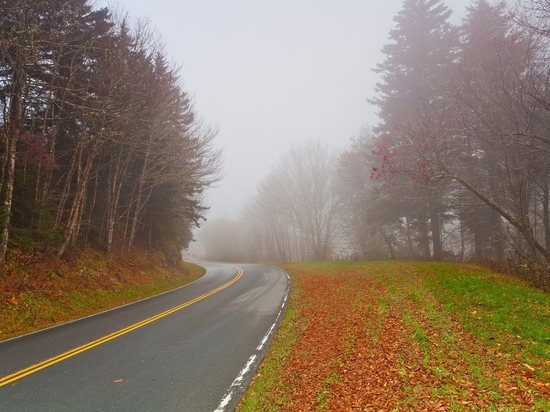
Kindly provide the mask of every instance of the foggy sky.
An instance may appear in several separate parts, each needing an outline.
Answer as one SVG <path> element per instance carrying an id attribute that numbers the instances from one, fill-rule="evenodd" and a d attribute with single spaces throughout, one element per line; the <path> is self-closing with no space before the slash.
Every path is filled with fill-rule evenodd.
<path id="1" fill-rule="evenodd" d="M 336 148 L 346 148 L 351 136 L 357 135 L 361 126 L 377 124 L 376 110 L 365 101 L 374 95 L 373 89 L 379 77 L 370 70 L 382 61 L 381 47 L 388 42 L 388 33 L 395 25 L 392 19 L 402 7 L 401 0 L 230 0 L 121 0 L 117 2 L 133 18 L 147 18 L 165 41 L 167 56 L 182 66 L 181 74 L 185 90 L 195 96 L 195 109 L 207 124 L 218 124 L 220 130 L 215 143 L 224 150 L 224 180 L 207 193 L 206 202 L 211 208 L 206 217 L 210 219 L 226 215 L 234 218 L 254 193 L 256 184 L 269 173 L 270 168 L 296 143 L 318 138 Z M 452 22 L 459 23 L 470 0 L 449 0 L 445 2 L 453 11 Z M 103 0 L 96 3 L 99 8 L 108 4 Z"/>

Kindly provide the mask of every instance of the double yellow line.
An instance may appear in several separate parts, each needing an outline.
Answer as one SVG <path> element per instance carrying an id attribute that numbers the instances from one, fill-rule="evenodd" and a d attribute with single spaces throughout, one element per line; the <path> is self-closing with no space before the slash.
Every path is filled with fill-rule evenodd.
<path id="1" fill-rule="evenodd" d="M 7 385 L 39 371 L 77 355 L 98 346 L 128 333 L 178 311 L 208 297 L 228 287 L 240 279 L 243 273 L 242 269 L 238 268 L 237 276 L 228 282 L 213 290 L 173 308 L 154 316 L 98 339 L 31 366 L 4 377 L 0 378 L 0 387 Z"/>

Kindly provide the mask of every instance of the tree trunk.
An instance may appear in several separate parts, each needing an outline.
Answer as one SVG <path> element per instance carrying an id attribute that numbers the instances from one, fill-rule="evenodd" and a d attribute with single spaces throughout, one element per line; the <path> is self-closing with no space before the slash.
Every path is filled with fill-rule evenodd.
<path id="1" fill-rule="evenodd" d="M 476 260 L 481 260 L 483 256 L 482 240 L 482 236 L 480 228 L 476 226 L 474 230 L 474 248 Z"/>
<path id="2" fill-rule="evenodd" d="M 90 174 L 94 161 L 100 145 L 99 141 L 96 138 L 92 143 L 87 157 L 86 164 L 82 172 L 80 174 L 80 163 L 79 166 L 79 176 L 75 190 L 74 198 L 69 212 L 69 216 L 66 227 L 63 241 L 57 252 L 59 256 L 63 255 L 72 240 L 77 237 L 79 225 L 83 210 L 83 204 Z"/>
<path id="3" fill-rule="evenodd" d="M 130 224 L 130 233 L 128 238 L 128 242 L 126 248 L 126 253 L 130 252 L 130 250 L 135 240 L 137 233 L 137 227 L 139 223 L 140 218 L 143 206 L 143 184 L 142 180 L 140 180 L 137 191 L 134 209 L 131 215 Z"/>
<path id="4" fill-rule="evenodd" d="M 415 253 L 413 244 L 412 239 L 410 227 L 410 218 L 405 216 L 406 224 L 407 241 L 409 252 L 409 254 L 411 258 L 415 258 L 416 257 L 416 253 Z"/>
<path id="5" fill-rule="evenodd" d="M 378 230 L 385 242 L 388 247 L 389 252 L 392 259 L 396 259 L 396 257 L 395 250 L 390 237 L 388 236 L 387 235 L 385 230 L 382 224 L 378 224 Z"/>
<path id="6" fill-rule="evenodd" d="M 3 218 L 0 242 L 0 266 L 5 263 L 10 230 L 10 220 L 15 179 L 15 170 L 16 162 L 17 144 L 22 132 L 23 120 L 23 102 L 22 98 L 24 87 L 24 78 L 23 63 L 19 55 L 17 61 L 12 65 L 13 73 L 11 89 L 11 99 L 9 111 L 9 120 L 7 138 L 6 166 L 4 190 L 3 208 L 2 212 Z"/>
<path id="7" fill-rule="evenodd" d="M 92 228 L 93 224 L 92 219 L 92 215 L 94 210 L 97 203 L 97 199 L 99 188 L 99 172 L 100 166 L 96 167 L 93 188 L 92 196 L 88 208 L 88 228 Z M 85 245 L 89 245 L 89 238 L 90 230 L 87 230 L 83 239 Z M 101 227 L 100 232 L 101 234 Z"/>
<path id="8" fill-rule="evenodd" d="M 436 207 L 430 211 L 430 222 L 432 235 L 433 255 L 433 260 L 438 261 L 443 260 L 443 253 L 441 237 L 441 232 L 439 220 L 439 215 Z"/>
<path id="9" fill-rule="evenodd" d="M 459 209 L 460 228 L 460 232 L 461 250 L 461 261 L 464 262 L 465 258 L 465 233 L 464 220 L 463 215 L 462 208 Z"/>
<path id="10" fill-rule="evenodd" d="M 542 220 L 543 220 L 545 243 L 546 250 L 550 249 L 550 192 L 549 194 L 550 188 L 550 183 L 549 185 L 550 176 L 546 175 L 543 178 L 543 197 L 542 195 L 543 213 Z"/>
<path id="11" fill-rule="evenodd" d="M 5 191 L 2 212 L 4 219 L 2 226 L 2 233 L 0 241 L 0 265 L 4 265 L 6 255 L 10 229 L 10 222 L 13 193 L 15 178 L 16 150 L 16 145 L 20 135 L 20 126 L 11 127 L 8 145 L 7 160 L 7 167 L 5 185 Z"/>
<path id="12" fill-rule="evenodd" d="M 428 260 L 431 258 L 431 254 L 429 238 L 427 223 L 425 218 L 421 217 L 419 220 L 419 231 L 421 248 L 423 251 L 423 255 L 424 259 Z"/>
<path id="13" fill-rule="evenodd" d="M 126 247 L 126 251 L 129 252 L 135 240 L 137 232 L 137 227 L 140 221 L 141 216 L 144 205 L 145 207 L 146 200 L 144 199 L 145 183 L 147 169 L 148 165 L 149 157 L 149 151 L 147 150 L 144 155 L 143 163 L 141 171 L 138 182 L 138 186 L 136 192 L 136 196 L 134 204 L 133 214 L 128 213 L 131 217 L 131 223 L 130 232 L 127 245 Z M 149 189 L 149 196 L 151 193 L 152 189 Z"/>
<path id="14" fill-rule="evenodd" d="M 502 219 L 499 213 L 495 210 L 491 208 L 491 227 L 492 235 L 496 258 L 499 262 L 504 260 L 504 240 L 501 234 Z"/>
<path id="15" fill-rule="evenodd" d="M 148 230 L 148 246 L 147 250 L 148 252 L 152 251 L 153 247 L 152 246 L 152 233 L 153 223 L 151 218 L 150 220 Z"/>
<path id="16" fill-rule="evenodd" d="M 65 210 L 65 205 L 68 200 L 69 196 L 71 192 L 72 181 L 77 165 L 81 163 L 81 157 L 82 151 L 80 147 L 77 147 L 76 151 L 71 158 L 69 165 L 65 174 L 65 183 L 62 190 L 56 213 L 56 216 L 53 229 L 56 229 L 61 224 Z"/>
<path id="17" fill-rule="evenodd" d="M 116 216 L 119 202 L 122 185 L 124 180 L 122 175 L 126 173 L 128 162 L 122 159 L 123 158 L 120 152 L 115 160 L 111 160 L 109 167 L 109 171 L 107 192 L 106 213 L 107 217 L 106 222 L 107 227 L 106 228 L 105 252 L 107 255 L 111 254 L 114 235 L 114 229 L 116 220 Z"/>

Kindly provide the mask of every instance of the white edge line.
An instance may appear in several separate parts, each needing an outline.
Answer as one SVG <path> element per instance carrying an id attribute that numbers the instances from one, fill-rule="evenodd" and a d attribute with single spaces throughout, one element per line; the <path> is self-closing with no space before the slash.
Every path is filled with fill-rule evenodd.
<path id="1" fill-rule="evenodd" d="M 249 371 L 252 365 L 256 359 L 257 355 L 252 355 L 245 366 L 240 372 L 236 379 L 233 382 L 228 392 L 221 401 L 218 407 L 214 412 L 224 412 L 227 406 L 231 400 L 233 395 L 234 389 L 237 388 L 244 379 L 244 377 Z"/>
<path id="2" fill-rule="evenodd" d="M 284 312 L 291 285 L 291 280 L 288 274 L 280 268 L 276 268 L 283 272 L 287 277 L 288 281 L 288 286 L 280 309 L 274 322 L 268 330 L 259 344 L 256 348 L 256 353 L 251 356 L 243 368 L 230 386 L 228 390 L 215 411 L 213 412 L 225 412 L 225 409 L 234 396 L 236 390 L 239 389 L 247 373 L 250 372 L 252 366 L 257 359 L 261 360 L 259 353 L 263 348 L 269 339 L 271 334 L 273 333 L 278 323 Z"/>

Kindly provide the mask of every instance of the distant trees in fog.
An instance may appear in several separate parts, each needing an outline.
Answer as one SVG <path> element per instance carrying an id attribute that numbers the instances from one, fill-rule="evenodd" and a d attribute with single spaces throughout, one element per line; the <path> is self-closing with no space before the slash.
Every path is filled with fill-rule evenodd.
<path id="1" fill-rule="evenodd" d="M 323 260 L 333 258 L 341 244 L 343 225 L 341 200 L 337 192 L 338 177 L 336 167 L 337 157 L 329 151 L 328 147 L 317 141 L 311 141 L 301 146 L 297 146 L 284 155 L 275 166 L 270 174 L 259 183 L 257 193 L 237 223 L 227 219 L 220 219 L 210 223 L 199 233 L 199 238 L 204 244 L 210 259 L 292 262 L 290 261 Z"/>
<path id="2" fill-rule="evenodd" d="M 71 246 L 92 246 L 109 253 L 114 249 L 126 252 L 137 242 L 152 248 L 176 252 L 190 241 L 192 227 L 199 221 L 204 210 L 201 200 L 201 192 L 218 178 L 219 154 L 209 146 L 217 131 L 203 125 L 195 114 L 190 96 L 182 89 L 177 69 L 168 62 L 159 43 L 147 25 L 139 24 L 132 28 L 125 18 L 112 17 L 107 9 L 94 10 L 86 0 L 55 1 L 9 0 L 0 4 L 0 191 L 2 206 L 0 213 L 0 263 L 4 262 L 7 250 L 11 246 L 34 250 L 55 249 L 60 256 Z"/>

